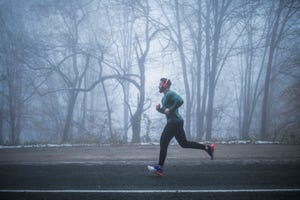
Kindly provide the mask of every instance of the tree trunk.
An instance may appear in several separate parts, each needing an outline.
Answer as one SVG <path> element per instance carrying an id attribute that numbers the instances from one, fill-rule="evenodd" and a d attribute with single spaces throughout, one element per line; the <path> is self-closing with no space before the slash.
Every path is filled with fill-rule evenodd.
<path id="1" fill-rule="evenodd" d="M 132 143 L 140 143 L 141 141 L 140 130 L 141 132 L 141 123 L 142 115 L 144 111 L 145 95 L 145 66 L 146 58 L 148 55 L 150 48 L 150 44 L 152 40 L 158 32 L 160 30 L 155 30 L 154 32 L 150 33 L 151 28 L 154 28 L 149 26 L 151 21 L 149 16 L 150 10 L 149 1 L 144 2 L 147 5 L 141 7 L 144 12 L 145 18 L 145 41 L 144 50 L 141 44 L 137 35 L 136 34 L 136 38 L 137 46 L 135 46 L 135 50 L 137 58 L 139 70 L 140 72 L 140 85 L 138 89 L 139 91 L 137 110 L 136 111 L 133 115 L 131 119 L 133 135 L 132 138 Z"/>
<path id="2" fill-rule="evenodd" d="M 142 112 L 138 111 L 132 116 L 131 120 L 132 128 L 132 143 L 140 143 L 141 141 L 140 135 L 141 127 L 141 113 Z"/>
<path id="3" fill-rule="evenodd" d="M 240 102 L 241 100 L 240 106 L 241 104 L 240 110 L 241 108 L 240 112 L 241 118 L 240 116 L 241 122 L 240 120 L 241 125 L 240 132 L 240 137 L 241 139 L 245 139 L 249 138 L 249 132 L 251 120 L 250 119 L 250 110 L 253 104 L 252 100 L 253 98 L 253 94 L 251 91 L 253 90 L 252 83 L 252 73 L 253 47 L 253 42 L 252 37 L 253 33 L 250 26 L 250 30 L 248 30 L 248 35 L 247 46 L 245 47 L 246 67 L 245 71 L 242 77 L 241 84 L 241 92 L 240 97 L 241 95 Z"/>
<path id="4" fill-rule="evenodd" d="M 187 137 L 190 138 L 191 136 L 190 125 L 191 127 L 191 111 L 192 107 L 191 102 L 190 87 L 187 72 L 187 68 L 183 46 L 183 41 L 181 31 L 180 20 L 180 16 L 179 9 L 178 0 L 175 1 L 176 13 L 177 32 L 178 36 L 178 46 L 180 55 L 180 59 L 183 73 L 184 82 L 186 97 L 186 104 L 185 102 L 186 108 L 186 113 L 185 130 Z"/>
<path id="5" fill-rule="evenodd" d="M 270 82 L 272 70 L 273 60 L 274 53 L 276 48 L 278 39 L 277 32 L 280 19 L 280 17 L 283 7 L 283 0 L 280 0 L 276 14 L 276 17 L 274 25 L 271 34 L 271 39 L 270 43 L 268 60 L 267 65 L 267 70 L 265 78 L 264 87 L 263 98 L 262 109 L 261 128 L 260 133 L 262 141 L 263 140 L 267 140 L 268 139 L 268 135 L 269 115 L 269 96 Z"/>
<path id="6" fill-rule="evenodd" d="M 69 94 L 69 98 L 67 108 L 67 114 L 65 123 L 63 131 L 63 134 L 62 143 L 65 143 L 70 141 L 70 131 L 73 119 L 73 115 L 76 101 L 78 94 L 79 93 L 72 90 L 71 90 Z"/>
<path id="7" fill-rule="evenodd" d="M 198 1 L 198 15 L 197 13 L 198 18 L 197 20 L 198 24 L 197 49 L 197 74 L 196 78 L 197 86 L 197 99 L 196 118 L 196 122 L 197 134 L 196 136 L 197 140 L 202 140 L 203 134 L 203 125 L 201 107 L 202 103 L 201 98 L 201 86 L 202 74 L 201 70 L 202 60 L 202 22 L 201 16 L 202 10 L 201 5 L 201 1 Z M 202 120 L 202 124 L 201 122 Z"/>
<path id="8" fill-rule="evenodd" d="M 210 3 L 212 3 L 208 0 L 206 2 L 206 11 L 205 30 L 205 43 L 206 53 L 205 58 L 204 73 L 204 77 L 203 90 L 202 99 L 201 112 L 199 126 L 202 133 L 202 138 L 204 135 L 207 131 L 204 127 L 205 117 L 207 109 L 207 105 L 208 87 L 209 76 L 210 66 L 210 48 L 211 44 L 210 29 Z"/>
<path id="9" fill-rule="evenodd" d="M 211 61 L 211 69 L 209 72 L 209 79 L 208 84 L 209 82 L 208 97 L 207 118 L 207 129 L 206 140 L 211 140 L 212 136 L 212 128 L 214 116 L 214 109 L 214 101 L 216 85 L 218 80 L 219 73 L 222 71 L 218 71 L 219 63 L 218 65 L 219 50 L 219 46 L 221 34 L 221 30 L 223 26 L 224 20 L 227 10 L 232 2 L 233 1 L 228 1 L 224 0 L 220 1 L 218 0 L 214 0 L 216 1 L 212 1 L 212 8 L 214 16 L 213 17 L 213 23 L 214 27 L 213 32 L 213 43 Z M 218 77 L 217 75 L 218 72 Z"/>
<path id="10" fill-rule="evenodd" d="M 81 108 L 82 115 L 79 128 L 79 134 L 83 134 L 85 131 L 84 132 L 85 128 L 86 118 L 87 110 L 86 112 L 87 108 L 87 95 L 86 91 L 83 95 L 83 98 Z M 84 88 L 88 87 L 87 86 L 87 79 L 88 78 L 84 77 Z"/>
<path id="11" fill-rule="evenodd" d="M 144 107 L 145 95 L 145 56 L 148 54 L 144 54 L 138 61 L 138 63 L 140 71 L 140 77 L 141 75 L 140 82 L 140 87 L 139 91 L 140 96 L 138 98 L 138 106 L 136 111 L 132 117 L 131 119 L 132 127 L 132 143 L 140 143 L 141 141 L 140 133 L 141 131 L 141 123 L 142 115 Z"/>
<path id="12" fill-rule="evenodd" d="M 3 97 L 1 93 L 0 98 L 0 145 L 3 145 L 4 141 L 3 140 L 3 122 L 4 116 L 3 114 L 4 110 L 3 107 L 4 109 Z"/>
<path id="13" fill-rule="evenodd" d="M 102 81 L 102 86 L 104 94 L 106 105 L 108 117 L 109 133 L 111 142 L 115 142 L 114 140 L 114 136 L 112 128 L 112 126 L 111 111 L 112 111 L 109 104 L 108 95 L 104 84 Z"/>
<path id="14" fill-rule="evenodd" d="M 11 141 L 10 139 L 10 144 L 16 145 L 20 143 L 19 139 L 20 131 L 21 133 L 20 120 L 21 120 L 19 115 L 20 115 L 23 103 L 21 101 L 21 95 L 22 91 L 21 87 L 22 87 L 21 81 L 20 70 L 17 63 L 12 63 L 12 65 L 16 65 L 16 67 L 12 67 L 12 68 L 7 67 L 8 89 L 9 118 L 10 133 Z"/>
<path id="15" fill-rule="evenodd" d="M 222 13 L 218 13 L 218 1 L 215 1 L 215 5 L 214 3 L 213 9 L 215 9 L 214 24 L 213 42 L 212 57 L 212 61 L 211 70 L 209 76 L 209 81 L 208 100 L 207 121 L 207 129 L 206 140 L 211 140 L 212 136 L 213 113 L 214 103 L 215 92 L 216 82 L 216 76 L 218 64 L 217 62 L 219 45 L 220 36 L 222 24 L 222 16 L 218 16 L 223 14 Z"/>

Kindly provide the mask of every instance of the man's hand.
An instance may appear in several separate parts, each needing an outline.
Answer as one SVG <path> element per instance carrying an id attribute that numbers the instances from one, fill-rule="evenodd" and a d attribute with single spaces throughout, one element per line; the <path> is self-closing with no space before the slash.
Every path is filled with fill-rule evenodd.
<path id="1" fill-rule="evenodd" d="M 160 108 L 161 107 L 160 104 L 157 104 L 156 107 L 157 112 Z"/>
<path id="2" fill-rule="evenodd" d="M 170 112 L 170 111 L 167 107 L 164 112 L 167 116 Z"/>

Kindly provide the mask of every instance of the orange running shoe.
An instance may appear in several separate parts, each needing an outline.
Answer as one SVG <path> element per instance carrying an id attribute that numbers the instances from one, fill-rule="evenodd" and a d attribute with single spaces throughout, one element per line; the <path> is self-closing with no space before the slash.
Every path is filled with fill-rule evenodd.
<path id="1" fill-rule="evenodd" d="M 161 166 L 157 165 L 152 166 L 148 165 L 147 167 L 149 171 L 159 176 L 162 176 L 163 174 L 163 170 Z"/>
<path id="2" fill-rule="evenodd" d="M 206 150 L 209 155 L 212 161 L 213 159 L 214 161 L 214 151 L 215 145 L 213 144 L 209 144 L 208 146 L 207 144 L 207 149 Z"/>

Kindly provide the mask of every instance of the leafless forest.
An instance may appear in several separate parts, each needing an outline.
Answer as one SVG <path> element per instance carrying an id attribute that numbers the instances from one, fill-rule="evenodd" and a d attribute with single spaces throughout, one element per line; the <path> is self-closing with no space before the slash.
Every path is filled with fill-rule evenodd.
<path id="1" fill-rule="evenodd" d="M 160 134 L 166 122 L 165 116 L 155 111 L 155 105 L 160 102 L 162 95 L 157 91 L 160 77 L 168 77 L 172 82 L 171 89 L 181 95 L 185 103 L 179 110 L 185 120 L 185 130 L 188 137 L 198 141 L 235 140 L 263 140 L 293 143 L 300 143 L 300 1 L 293 0 L 126 0 L 0 0 L 0 145 L 63 143 L 135 143 L 159 141 Z"/>

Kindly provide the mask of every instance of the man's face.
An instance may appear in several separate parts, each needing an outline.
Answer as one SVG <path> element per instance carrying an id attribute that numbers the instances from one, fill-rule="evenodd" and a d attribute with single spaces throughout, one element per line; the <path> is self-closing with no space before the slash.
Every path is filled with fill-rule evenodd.
<path id="1" fill-rule="evenodd" d="M 164 82 L 160 81 L 159 85 L 158 89 L 159 87 L 159 92 L 162 93 L 164 92 L 163 83 Z"/>

